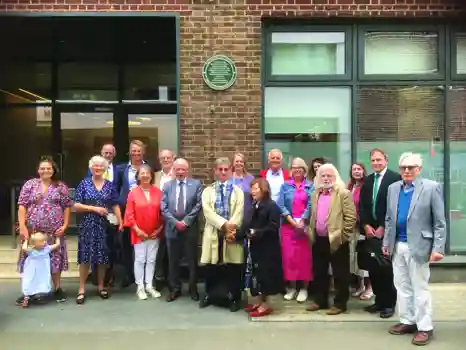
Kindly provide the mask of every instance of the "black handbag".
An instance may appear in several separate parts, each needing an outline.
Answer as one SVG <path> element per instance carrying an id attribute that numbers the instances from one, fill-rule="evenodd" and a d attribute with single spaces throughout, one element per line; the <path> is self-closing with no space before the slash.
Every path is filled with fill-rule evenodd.
<path id="1" fill-rule="evenodd" d="M 371 270 L 378 267 L 389 266 L 391 265 L 391 259 L 383 254 L 382 249 L 382 239 L 377 238 L 367 238 L 363 240 L 358 241 L 356 248 L 357 253 L 357 257 L 358 267 L 363 270 Z"/>

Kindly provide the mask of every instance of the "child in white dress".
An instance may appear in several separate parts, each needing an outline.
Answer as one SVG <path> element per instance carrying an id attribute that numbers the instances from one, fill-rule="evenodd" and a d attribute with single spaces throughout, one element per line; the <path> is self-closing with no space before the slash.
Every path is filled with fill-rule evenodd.
<path id="1" fill-rule="evenodd" d="M 22 291 L 24 298 L 22 303 L 22 307 L 27 308 L 29 305 L 30 298 L 37 295 L 47 295 L 52 291 L 51 270 L 51 258 L 50 253 L 60 247 L 60 237 L 56 238 L 55 244 L 51 245 L 47 245 L 47 237 L 44 233 L 36 232 L 30 236 L 29 243 L 26 239 L 23 244 L 22 249 L 27 255 L 24 265 L 23 272 L 21 276 L 22 282 L 21 280 Z"/>

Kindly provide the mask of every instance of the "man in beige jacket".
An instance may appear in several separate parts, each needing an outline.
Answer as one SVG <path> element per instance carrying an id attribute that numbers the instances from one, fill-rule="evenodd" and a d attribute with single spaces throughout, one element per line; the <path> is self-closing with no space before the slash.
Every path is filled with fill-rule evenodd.
<path id="1" fill-rule="evenodd" d="M 336 292 L 333 305 L 327 312 L 328 315 L 336 315 L 346 311 L 350 287 L 349 242 L 352 238 L 356 221 L 356 211 L 351 194 L 346 188 L 336 168 L 331 164 L 324 164 L 318 170 L 315 183 L 315 189 L 311 197 L 311 216 L 309 228 L 309 234 L 312 244 L 315 296 L 315 302 L 310 305 L 307 311 L 315 311 L 328 308 L 329 298 L 329 287 L 330 283 L 328 271 L 331 264 Z"/>
<path id="2" fill-rule="evenodd" d="M 202 194 L 202 206 L 205 219 L 205 225 L 202 243 L 201 264 L 205 266 L 206 275 L 205 282 L 205 296 L 200 303 L 201 308 L 214 304 L 220 306 L 228 306 L 232 312 L 238 311 L 240 307 L 244 256 L 242 245 L 237 243 L 235 236 L 242 223 L 244 207 L 244 192 L 229 181 L 231 174 L 231 164 L 229 158 L 220 158 L 216 160 L 214 169 L 216 180 L 213 184 L 205 188 Z"/>

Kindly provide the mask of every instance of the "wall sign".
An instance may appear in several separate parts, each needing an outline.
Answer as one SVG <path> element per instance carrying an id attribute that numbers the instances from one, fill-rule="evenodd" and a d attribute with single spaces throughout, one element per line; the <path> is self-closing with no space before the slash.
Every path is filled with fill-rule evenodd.
<path id="1" fill-rule="evenodd" d="M 236 81 L 237 77 L 237 73 L 236 66 L 233 60 L 226 56 L 222 55 L 215 55 L 208 59 L 204 64 L 202 72 L 203 79 L 206 85 L 213 90 L 220 91 L 226 90 L 232 86 Z"/>

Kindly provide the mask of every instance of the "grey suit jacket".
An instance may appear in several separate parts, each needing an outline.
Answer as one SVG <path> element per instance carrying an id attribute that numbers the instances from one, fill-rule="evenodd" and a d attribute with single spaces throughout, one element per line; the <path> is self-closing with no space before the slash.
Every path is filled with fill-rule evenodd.
<path id="1" fill-rule="evenodd" d="M 200 181 L 190 178 L 186 178 L 186 199 L 185 216 L 182 220 L 188 227 L 189 233 L 197 234 L 199 232 L 197 226 L 199 213 L 202 206 L 201 195 L 202 197 L 202 186 Z M 162 214 L 165 220 L 165 226 L 164 230 L 166 238 L 170 239 L 177 238 L 179 233 L 176 229 L 175 225 L 178 220 L 176 217 L 176 209 L 177 205 L 176 200 L 176 192 L 177 180 L 171 180 L 164 185 L 161 206 Z"/>
<path id="2" fill-rule="evenodd" d="M 421 178 L 418 177 L 414 182 L 414 191 L 408 214 L 407 229 L 407 238 L 410 251 L 413 258 L 420 264 L 428 262 L 432 251 L 444 254 L 446 235 L 446 224 L 444 208 L 444 202 L 441 185 L 434 181 Z M 393 254 L 396 242 L 398 198 L 403 185 L 403 181 L 398 181 L 389 186 L 388 190 L 386 219 L 383 245 L 389 249 L 390 255 Z"/>

